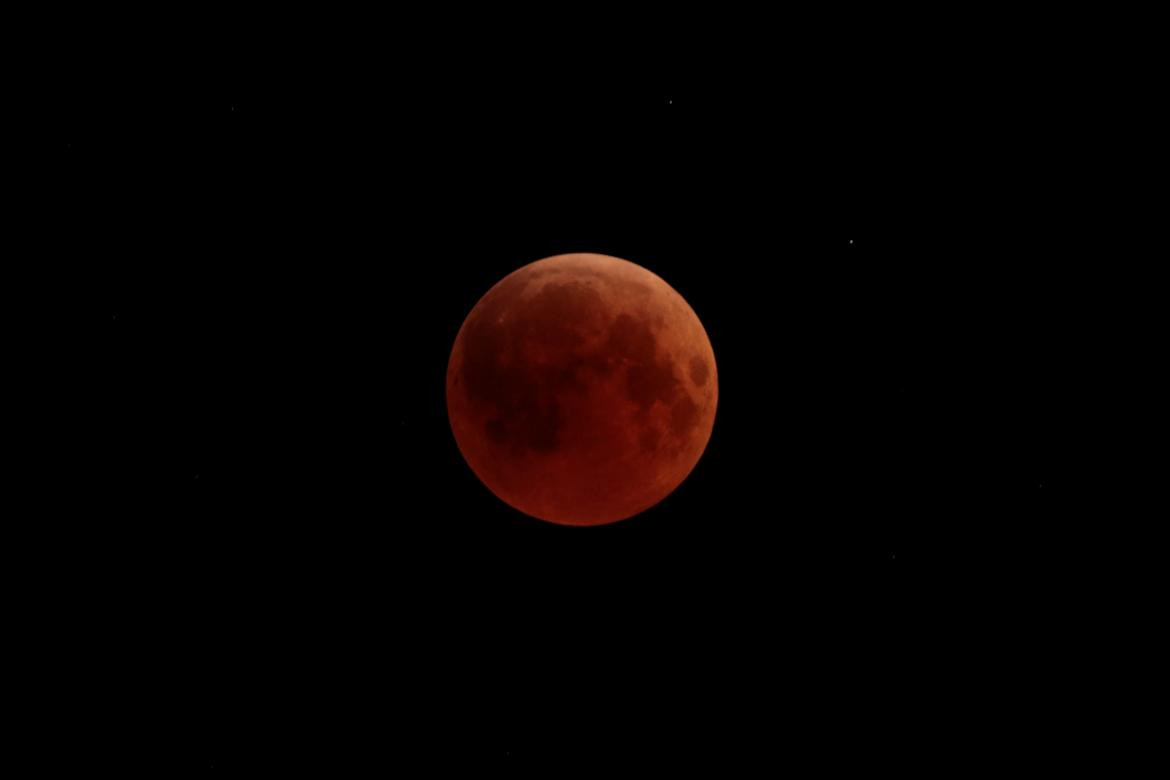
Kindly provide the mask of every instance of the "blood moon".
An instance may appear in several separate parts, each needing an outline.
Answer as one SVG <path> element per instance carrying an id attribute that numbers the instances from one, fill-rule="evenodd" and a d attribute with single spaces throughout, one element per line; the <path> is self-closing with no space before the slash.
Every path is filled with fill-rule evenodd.
<path id="1" fill-rule="evenodd" d="M 710 439 L 717 403 L 717 378 L 713 350 L 703 326 L 686 301 L 661 278 L 632 262 L 597 254 L 565 254 L 536 261 L 508 275 L 487 292 L 468 315 L 457 336 L 449 360 L 446 383 L 448 414 L 458 447 L 475 474 L 501 500 L 531 516 L 563 525 L 599 525 L 622 520 L 652 507 L 674 490 L 691 472 Z"/>

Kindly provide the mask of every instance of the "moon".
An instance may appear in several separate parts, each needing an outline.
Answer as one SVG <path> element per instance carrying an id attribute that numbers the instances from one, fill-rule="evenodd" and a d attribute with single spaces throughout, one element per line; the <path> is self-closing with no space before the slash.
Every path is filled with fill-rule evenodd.
<path id="1" fill-rule="evenodd" d="M 688 303 L 660 277 L 629 261 L 598 254 L 563 254 L 524 265 L 493 286 L 471 310 L 458 333 L 447 364 L 446 391 L 449 420 L 458 448 L 474 473 L 496 496 L 522 513 L 553 523 L 575 526 L 602 525 L 629 518 L 659 503 L 685 480 L 699 460 L 711 437 L 718 397 L 715 358 L 707 333 Z"/>

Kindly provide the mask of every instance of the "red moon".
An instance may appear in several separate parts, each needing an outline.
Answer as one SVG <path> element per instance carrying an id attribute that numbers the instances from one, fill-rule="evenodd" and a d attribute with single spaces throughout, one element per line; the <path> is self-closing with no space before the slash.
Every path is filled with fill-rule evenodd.
<path id="1" fill-rule="evenodd" d="M 577 526 L 602 525 L 628 518 L 657 504 L 683 482 L 702 455 L 712 432 L 718 396 L 715 358 L 707 334 L 692 308 L 664 280 L 632 262 L 597 254 L 565 254 L 536 261 L 509 274 L 486 293 L 468 315 L 457 336 L 449 360 L 446 382 L 448 416 L 458 447 L 474 473 L 500 499 L 525 514 L 554 523 Z"/>

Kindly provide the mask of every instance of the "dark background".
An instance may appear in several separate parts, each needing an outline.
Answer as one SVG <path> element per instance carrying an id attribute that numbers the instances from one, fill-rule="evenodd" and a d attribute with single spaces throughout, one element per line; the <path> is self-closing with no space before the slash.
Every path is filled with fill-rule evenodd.
<path id="1" fill-rule="evenodd" d="M 997 77 L 976 59 L 945 58 L 948 38 L 914 51 L 851 39 L 805 41 L 797 30 L 745 57 L 759 42 L 691 40 L 637 59 L 561 45 L 409 48 L 331 37 L 261 57 L 245 46 L 210 47 L 176 68 L 133 57 L 124 70 L 66 70 L 55 115 L 60 245 L 89 291 L 96 362 L 87 380 L 92 510 L 62 526 L 82 581 L 70 611 L 85 645 L 81 718 L 118 761 L 246 776 L 271 765 L 380 768 L 453 764 L 557 773 L 588 764 L 894 767 L 982 755 L 973 745 L 1034 744 L 1033 708 L 1062 694 L 1045 682 L 1054 667 L 1022 638 L 1046 621 L 1051 566 L 1083 529 L 1058 509 L 1069 494 L 1069 346 L 1092 330 L 1077 309 L 1068 227 L 1058 205 L 1035 194 L 1069 176 L 1046 118 L 1055 93 Z M 712 441 L 691 477 L 658 507 L 611 527 L 567 529 L 526 518 L 494 498 L 463 463 L 445 419 L 445 361 L 463 317 L 490 286 L 523 263 L 576 250 L 618 255 L 657 272 L 688 300 L 708 330 L 719 367 L 720 403 Z"/>

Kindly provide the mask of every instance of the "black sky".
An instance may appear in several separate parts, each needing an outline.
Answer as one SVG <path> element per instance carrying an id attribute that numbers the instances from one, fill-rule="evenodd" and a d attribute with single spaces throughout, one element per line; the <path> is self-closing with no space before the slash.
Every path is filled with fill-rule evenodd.
<path id="1" fill-rule="evenodd" d="M 1013 661 L 992 635 L 966 631 L 994 605 L 1013 604 L 999 619 L 1026 626 L 1036 615 L 1011 594 L 1041 570 L 1024 566 L 1077 532 L 1055 509 L 1068 494 L 1070 438 L 1063 390 L 1071 332 L 1068 259 L 1047 229 L 1059 216 L 1028 197 L 1029 182 L 1048 175 L 1037 105 L 1014 91 L 989 101 L 980 68 L 875 48 L 827 50 L 795 38 L 741 65 L 696 43 L 649 62 L 580 56 L 570 48 L 432 55 L 337 42 L 283 54 L 117 76 L 71 72 L 57 110 L 60 245 L 89 289 L 97 359 L 85 405 L 92 410 L 95 518 L 68 522 L 68 553 L 91 583 L 70 608 L 98 649 L 99 700 L 151 725 L 111 743 L 121 758 L 246 775 L 271 765 L 391 768 L 427 763 L 533 768 L 547 777 L 584 763 L 900 766 L 930 746 L 960 750 L 974 730 L 1011 741 L 1017 725 L 991 692 Z M 447 424 L 443 393 L 447 354 L 464 316 L 491 284 L 526 262 L 573 250 L 612 254 L 646 266 L 675 286 L 705 323 L 719 364 L 720 404 L 711 445 L 688 481 L 659 506 L 626 522 L 595 529 L 558 528 L 520 515 L 491 496 L 461 460 Z"/>

